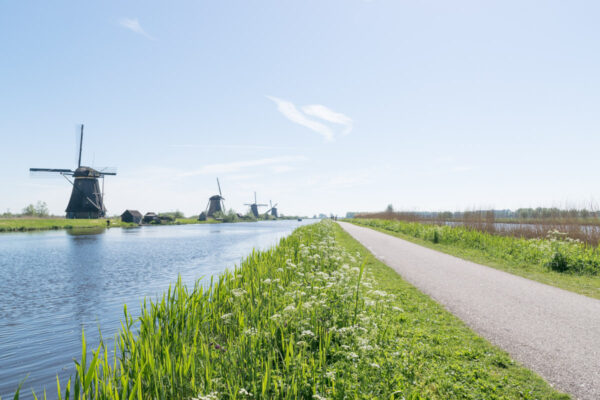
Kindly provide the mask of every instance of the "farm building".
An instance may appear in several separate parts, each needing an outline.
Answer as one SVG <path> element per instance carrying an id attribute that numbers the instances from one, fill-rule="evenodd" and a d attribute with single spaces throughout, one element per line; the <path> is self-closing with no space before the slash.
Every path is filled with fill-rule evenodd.
<path id="1" fill-rule="evenodd" d="M 147 224 L 156 221 L 160 221 L 156 213 L 152 212 L 149 212 L 145 214 L 143 218 L 143 222 Z"/>
<path id="2" fill-rule="evenodd" d="M 142 215 L 139 211 L 135 210 L 125 210 L 125 211 L 121 216 L 121 221 L 124 222 L 130 222 L 138 224 L 140 224 L 142 221 L 143 216 Z"/>

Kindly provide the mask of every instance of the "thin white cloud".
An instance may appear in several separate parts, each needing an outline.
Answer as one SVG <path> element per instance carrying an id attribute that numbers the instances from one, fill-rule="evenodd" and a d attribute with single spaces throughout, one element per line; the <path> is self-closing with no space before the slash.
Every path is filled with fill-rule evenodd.
<path id="1" fill-rule="evenodd" d="M 130 30 L 135 33 L 142 35 L 150 39 L 155 39 L 147 33 L 142 27 L 139 22 L 137 18 L 122 18 L 119 20 L 119 24 L 123 27 Z"/>
<path id="2" fill-rule="evenodd" d="M 307 149 L 307 147 L 289 146 L 280 146 L 258 145 L 246 144 L 234 145 L 222 144 L 224 145 L 208 144 L 173 144 L 168 147 L 182 148 L 205 149 L 209 148 L 212 149 L 230 149 L 253 150 L 290 150 Z"/>
<path id="3" fill-rule="evenodd" d="M 201 175 L 214 174 L 232 173 L 254 167 L 270 165 L 277 165 L 282 166 L 287 163 L 301 161 L 305 160 L 306 158 L 302 156 L 284 156 L 280 157 L 268 158 L 254 160 L 212 164 L 206 165 L 197 170 L 185 172 L 179 175 L 181 177 L 185 177 Z"/>
<path id="4" fill-rule="evenodd" d="M 302 111 L 307 115 L 322 119 L 326 121 L 344 126 L 343 135 L 349 134 L 352 129 L 353 123 L 352 119 L 345 115 L 334 111 L 325 106 L 316 104 L 318 105 L 309 105 L 302 107 Z"/>
<path id="5" fill-rule="evenodd" d="M 271 96 L 266 97 L 276 103 L 278 111 L 291 121 L 308 128 L 322 135 L 328 141 L 333 141 L 335 135 L 332 129 L 321 123 L 308 118 L 300 111 L 296 107 L 293 103 L 288 101 Z"/>

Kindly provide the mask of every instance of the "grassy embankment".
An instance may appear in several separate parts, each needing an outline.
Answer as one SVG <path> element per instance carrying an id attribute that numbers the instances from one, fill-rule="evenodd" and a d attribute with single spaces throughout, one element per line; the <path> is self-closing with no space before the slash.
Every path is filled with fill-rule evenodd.
<path id="1" fill-rule="evenodd" d="M 555 391 L 538 376 L 512 361 L 507 354 L 480 338 L 435 302 L 405 282 L 392 270 L 369 255 L 368 251 L 330 221 L 299 228 L 272 250 L 252 254 L 233 270 L 222 274 L 209 284 L 188 289 L 179 283 L 155 303 L 144 303 L 139 320 L 132 318 L 126 307 L 122 331 L 116 340 L 115 361 L 111 362 L 104 345 L 77 364 L 77 374 L 70 383 L 61 382 L 63 397 L 115 399 L 120 398 L 187 399 L 404 399 L 565 399 L 570 397 Z"/>
<path id="2" fill-rule="evenodd" d="M 107 226 L 106 219 L 77 219 L 55 218 L 11 218 L 7 219 L 0 219 L 0 232 L 28 231 L 43 230 L 50 230 L 83 228 L 102 228 Z M 114 218 L 110 220 L 110 227 L 124 227 L 137 226 L 134 224 L 124 223 Z"/>
<path id="3" fill-rule="evenodd" d="M 0 232 L 18 232 L 44 230 L 103 228 L 107 227 L 106 218 L 102 219 L 77 219 L 55 218 L 8 218 L 6 219 L 0 218 Z M 165 225 L 192 224 L 219 223 L 220 221 L 211 220 L 205 221 L 200 221 L 190 218 L 181 218 L 171 222 L 162 224 Z M 120 218 L 109 218 L 110 222 L 110 227 L 136 227 L 138 224 L 121 222 Z"/>
<path id="4" fill-rule="evenodd" d="M 598 247 L 569 239 L 558 233 L 550 234 L 547 238 L 529 239 L 510 236 L 496 235 L 471 228 L 443 226 L 410 222 L 367 219 L 353 219 L 347 221 L 360 225 L 366 226 L 439 251 L 499 269 L 534 280 L 595 298 L 600 299 L 600 251 Z"/>

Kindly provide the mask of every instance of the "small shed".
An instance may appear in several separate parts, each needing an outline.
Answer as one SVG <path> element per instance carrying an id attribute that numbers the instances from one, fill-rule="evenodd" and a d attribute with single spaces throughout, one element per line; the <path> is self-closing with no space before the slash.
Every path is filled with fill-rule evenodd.
<path id="1" fill-rule="evenodd" d="M 127 209 L 121 216 L 121 220 L 122 222 L 126 222 L 140 224 L 142 221 L 142 215 L 139 211 L 135 210 L 131 210 Z"/>
<path id="2" fill-rule="evenodd" d="M 145 214 L 143 218 L 143 222 L 147 224 L 150 223 L 157 221 L 160 221 L 156 213 L 152 212 L 149 212 Z"/>

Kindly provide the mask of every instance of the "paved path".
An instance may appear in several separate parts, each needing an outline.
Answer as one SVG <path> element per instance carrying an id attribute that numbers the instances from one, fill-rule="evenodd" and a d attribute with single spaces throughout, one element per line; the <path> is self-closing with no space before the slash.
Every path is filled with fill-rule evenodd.
<path id="1" fill-rule="evenodd" d="M 558 389 L 581 399 L 600 399 L 600 301 L 520 277 L 432 250 L 374 230 L 341 222 L 342 227 L 386 264 L 394 269 L 406 280 L 447 308 L 479 334 L 505 350 L 515 359 L 536 372 Z"/>

